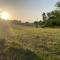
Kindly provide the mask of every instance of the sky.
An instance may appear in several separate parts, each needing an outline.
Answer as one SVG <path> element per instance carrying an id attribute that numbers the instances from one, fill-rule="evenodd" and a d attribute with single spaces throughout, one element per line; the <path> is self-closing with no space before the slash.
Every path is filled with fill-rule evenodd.
<path id="1" fill-rule="evenodd" d="M 26 21 L 30 22 L 42 20 L 42 13 L 45 12 L 46 12 L 46 13 L 51 11 L 55 9 L 55 5 L 57 1 L 60 1 L 58 0 L 0 0 L 0 9 L 1 11 L 5 11 L 9 13 L 10 15 L 10 19 L 15 19 L 23 21 L 21 22 L 26 22 Z"/>

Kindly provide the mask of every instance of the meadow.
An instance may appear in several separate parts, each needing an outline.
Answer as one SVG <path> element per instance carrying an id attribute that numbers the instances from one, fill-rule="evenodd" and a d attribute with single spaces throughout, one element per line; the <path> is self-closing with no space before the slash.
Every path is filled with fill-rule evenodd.
<path id="1" fill-rule="evenodd" d="M 24 26 L 20 27 L 18 25 L 18 27 L 15 25 L 9 25 L 7 31 L 4 31 L 7 29 L 3 30 L 2 29 L 1 27 L 0 32 L 0 60 L 60 60 L 60 28 L 38 28 L 26 27 L 22 27 Z"/>

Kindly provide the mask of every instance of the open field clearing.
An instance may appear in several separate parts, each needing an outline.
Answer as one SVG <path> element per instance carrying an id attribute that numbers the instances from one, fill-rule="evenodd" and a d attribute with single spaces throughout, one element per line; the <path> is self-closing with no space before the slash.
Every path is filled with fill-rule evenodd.
<path id="1" fill-rule="evenodd" d="M 5 39 L 6 47 L 7 45 L 6 49 L 8 49 L 8 47 L 13 47 L 22 48 L 26 50 L 27 49 L 33 52 L 43 60 L 60 60 L 60 29 L 59 28 L 55 29 L 56 28 L 52 29 L 54 28 L 23 28 L 25 29 L 18 27 L 20 28 L 11 27 L 9 31 L 8 30 L 9 34 L 6 32 L 4 32 L 8 34 L 6 35 L 2 34 L 1 36 L 0 34 L 1 38 L 1 39 Z M 13 53 L 12 51 L 11 53 Z M 21 60 L 23 60 L 22 58 Z M 8 54 L 9 56 L 9 53 Z"/>

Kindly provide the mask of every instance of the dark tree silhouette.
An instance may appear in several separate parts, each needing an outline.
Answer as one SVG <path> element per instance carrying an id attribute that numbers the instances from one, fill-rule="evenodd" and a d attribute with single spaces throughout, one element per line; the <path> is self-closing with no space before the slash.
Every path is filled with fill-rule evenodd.
<path id="1" fill-rule="evenodd" d="M 35 20 L 34 24 L 37 29 L 38 26 L 38 22 L 36 21 Z"/>
<path id="2" fill-rule="evenodd" d="M 59 0 L 56 4 L 56 7 L 60 8 L 60 2 Z"/>
<path id="3" fill-rule="evenodd" d="M 43 11 L 42 18 L 43 16 L 43 21 L 47 20 L 46 19 L 46 15 Z"/>

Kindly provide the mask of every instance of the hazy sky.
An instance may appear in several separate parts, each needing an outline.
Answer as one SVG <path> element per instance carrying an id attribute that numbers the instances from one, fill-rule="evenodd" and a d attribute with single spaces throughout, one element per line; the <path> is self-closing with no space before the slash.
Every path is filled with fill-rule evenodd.
<path id="1" fill-rule="evenodd" d="M 42 12 L 47 12 L 51 11 L 55 9 L 55 6 L 53 5 L 55 5 L 57 1 L 60 1 L 58 0 L 0 0 L 0 9 L 2 9 L 2 11 L 8 11 L 6 12 L 10 13 L 12 19 L 19 19 L 25 22 L 26 21 L 32 22 L 36 20 L 41 20 L 43 18 L 41 16 Z"/>

